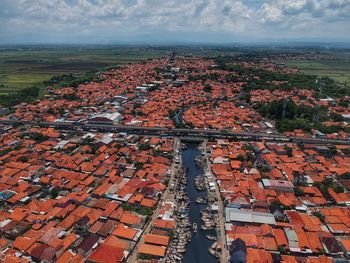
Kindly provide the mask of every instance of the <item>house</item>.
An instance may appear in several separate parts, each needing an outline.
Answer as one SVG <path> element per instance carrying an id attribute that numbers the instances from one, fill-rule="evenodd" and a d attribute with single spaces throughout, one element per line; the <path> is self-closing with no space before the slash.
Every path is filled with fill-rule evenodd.
<path id="1" fill-rule="evenodd" d="M 289 192 L 294 192 L 294 186 L 292 182 L 288 181 L 280 180 L 276 180 L 262 179 L 262 182 L 265 188 L 274 190 L 278 191 Z"/>
<path id="2" fill-rule="evenodd" d="M 122 262 L 125 256 L 124 251 L 124 249 L 118 247 L 102 244 L 101 244 L 88 256 L 87 261 L 89 263 L 117 263 Z"/>
<path id="3" fill-rule="evenodd" d="M 83 238 L 81 242 L 75 247 L 76 252 L 83 256 L 88 256 L 86 255 L 90 254 L 97 244 L 97 243 L 99 240 L 100 239 L 98 235 L 94 234 L 89 234 L 84 238 Z"/>
<path id="4" fill-rule="evenodd" d="M 337 241 L 334 237 L 322 237 L 321 240 L 322 244 L 323 244 L 327 254 L 335 255 L 339 255 L 343 253 L 343 251 L 339 245 Z"/>
<path id="5" fill-rule="evenodd" d="M 141 244 L 139 247 L 138 253 L 141 254 L 149 255 L 158 258 L 160 258 L 165 256 L 166 248 L 165 246 L 161 246 L 146 244 Z"/>
<path id="6" fill-rule="evenodd" d="M 32 258 L 34 261 L 47 262 L 54 262 L 54 259 L 57 251 L 53 248 L 48 245 L 44 244 L 35 243 L 34 246 L 33 250 L 32 248 L 29 254 Z"/>

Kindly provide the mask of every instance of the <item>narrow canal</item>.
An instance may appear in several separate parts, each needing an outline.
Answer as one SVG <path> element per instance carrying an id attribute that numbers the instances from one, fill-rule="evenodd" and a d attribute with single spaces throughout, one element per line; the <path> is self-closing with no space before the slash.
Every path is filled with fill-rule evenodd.
<path id="1" fill-rule="evenodd" d="M 201 223 L 200 209 L 206 208 L 206 205 L 200 204 L 196 204 L 195 200 L 198 196 L 202 197 L 206 197 L 207 195 L 206 191 L 202 191 L 198 192 L 195 187 L 194 180 L 195 176 L 203 176 L 204 172 L 202 167 L 198 167 L 195 162 L 195 158 L 201 155 L 201 153 L 198 149 L 199 143 L 186 143 L 186 149 L 182 151 L 182 161 L 183 165 L 187 171 L 188 183 L 187 191 L 190 202 L 190 207 L 189 211 L 191 224 L 197 223 L 198 227 L 198 233 L 192 233 L 192 237 L 191 242 L 187 243 L 186 252 L 183 261 L 185 263 L 206 263 L 217 262 L 217 260 L 208 252 L 208 248 L 214 243 L 205 236 L 209 235 L 216 236 L 215 230 L 206 231 L 200 230 Z"/>

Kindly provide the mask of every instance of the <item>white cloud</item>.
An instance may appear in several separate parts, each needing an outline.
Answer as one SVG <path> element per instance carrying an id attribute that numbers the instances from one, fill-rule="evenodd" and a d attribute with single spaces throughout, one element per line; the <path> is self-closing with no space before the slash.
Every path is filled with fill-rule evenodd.
<path id="1" fill-rule="evenodd" d="M 102 37 L 107 34 L 112 40 L 113 36 L 131 36 L 144 35 L 147 31 L 159 38 L 165 32 L 172 34 L 177 33 L 181 39 L 181 33 L 202 32 L 202 37 L 207 37 L 209 41 L 216 42 L 211 37 L 221 33 L 225 37 L 232 39 L 237 36 L 243 36 L 255 38 L 277 37 L 303 37 L 307 36 L 324 37 L 333 35 L 337 37 L 343 37 L 350 26 L 350 0 L 262 0 L 260 5 L 256 0 L 160 0 L 21 0 L 0 0 L 0 34 L 6 35 L 8 39 L 15 38 L 20 39 L 22 35 L 34 35 L 67 38 L 77 37 L 83 33 L 92 37 L 96 35 Z"/>

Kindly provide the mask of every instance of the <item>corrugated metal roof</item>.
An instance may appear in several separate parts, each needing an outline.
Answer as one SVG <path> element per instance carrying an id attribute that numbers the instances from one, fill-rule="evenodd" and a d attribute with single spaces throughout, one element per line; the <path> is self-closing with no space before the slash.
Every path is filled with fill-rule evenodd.
<path id="1" fill-rule="evenodd" d="M 235 208 L 225 208 L 226 220 L 226 222 L 235 221 L 244 222 L 257 223 L 266 224 L 270 224 L 275 225 L 276 223 L 275 219 L 273 215 L 269 213 L 256 212 L 252 211 L 242 210 Z"/>

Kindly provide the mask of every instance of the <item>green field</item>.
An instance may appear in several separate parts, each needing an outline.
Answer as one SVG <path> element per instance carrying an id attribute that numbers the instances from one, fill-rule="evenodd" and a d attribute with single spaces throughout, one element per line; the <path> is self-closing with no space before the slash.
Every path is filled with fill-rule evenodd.
<path id="1" fill-rule="evenodd" d="M 317 75 L 322 77 L 327 76 L 331 78 L 340 83 L 350 86 L 350 52 L 331 52 L 324 54 L 319 58 L 313 59 L 308 59 L 298 58 L 291 60 L 283 61 L 287 66 L 298 67 L 303 73 L 313 75 Z"/>
<path id="2" fill-rule="evenodd" d="M 79 75 L 89 71 L 108 66 L 136 62 L 150 58 L 160 57 L 166 55 L 167 49 L 138 48 L 104 47 L 52 47 L 48 48 L 38 47 L 27 47 L 25 48 L 7 48 L 0 49 L 0 95 L 7 94 L 14 91 L 35 85 L 51 78 L 52 76 L 66 74 L 72 74 Z"/>

